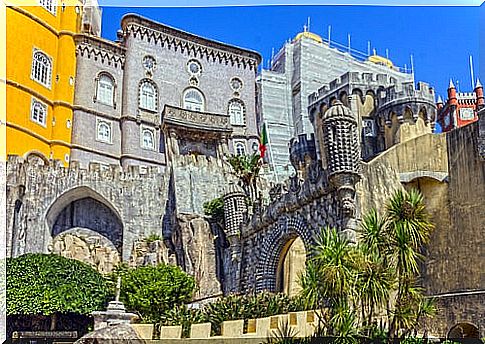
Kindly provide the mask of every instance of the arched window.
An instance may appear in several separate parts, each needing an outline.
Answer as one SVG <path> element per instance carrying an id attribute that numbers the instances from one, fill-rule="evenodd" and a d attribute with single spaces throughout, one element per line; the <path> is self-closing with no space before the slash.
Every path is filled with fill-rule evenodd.
<path id="1" fill-rule="evenodd" d="M 140 84 L 139 95 L 139 107 L 148 110 L 153 111 L 157 111 L 157 90 L 155 86 L 151 81 L 145 80 Z"/>
<path id="2" fill-rule="evenodd" d="M 111 143 L 111 137 L 112 139 L 111 132 L 111 125 L 108 121 L 98 119 L 97 121 L 97 125 L 96 138 L 98 141 L 106 142 L 107 143 Z"/>
<path id="3" fill-rule="evenodd" d="M 34 80 L 47 87 L 50 87 L 51 83 L 52 64 L 51 60 L 47 55 L 42 52 L 37 50 L 38 51 L 34 51 L 33 58 L 31 74 L 31 78 Z"/>
<path id="4" fill-rule="evenodd" d="M 40 5 L 50 12 L 55 15 L 56 13 L 56 1 L 52 0 L 39 0 Z"/>
<path id="5" fill-rule="evenodd" d="M 31 120 L 43 126 L 46 126 L 47 112 L 47 105 L 35 99 L 32 99 L 31 110 Z"/>
<path id="6" fill-rule="evenodd" d="M 233 125 L 243 125 L 245 124 L 244 111 L 244 107 L 241 101 L 232 100 L 229 104 L 229 109 L 230 123 Z"/>
<path id="7" fill-rule="evenodd" d="M 183 101 L 183 108 L 190 110 L 197 111 L 205 111 L 204 108 L 205 104 L 204 103 L 204 98 L 201 92 L 198 90 L 194 88 L 189 88 L 184 92 Z"/>
<path id="8" fill-rule="evenodd" d="M 145 129 L 142 129 L 142 148 L 147 149 L 154 150 L 155 148 L 155 143 L 154 134 L 153 130 L 147 128 L 143 128 Z"/>
<path id="9" fill-rule="evenodd" d="M 96 95 L 95 99 L 99 102 L 110 106 L 114 106 L 114 88 L 115 90 L 114 79 L 108 74 L 104 73 L 99 75 L 97 82 L 97 88 Z"/>
<path id="10" fill-rule="evenodd" d="M 242 142 L 238 141 L 237 143 L 236 141 L 234 145 L 235 155 L 239 156 L 241 155 L 245 155 L 246 152 L 246 148 L 244 142 Z"/>

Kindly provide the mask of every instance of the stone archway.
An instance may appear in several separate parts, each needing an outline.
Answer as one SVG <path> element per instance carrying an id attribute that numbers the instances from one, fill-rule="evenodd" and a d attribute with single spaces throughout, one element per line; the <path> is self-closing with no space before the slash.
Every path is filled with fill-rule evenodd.
<path id="1" fill-rule="evenodd" d="M 308 252 L 313 243 L 313 237 L 309 227 L 303 217 L 297 215 L 292 217 L 284 217 L 279 220 L 276 225 L 272 227 L 265 237 L 260 250 L 260 261 L 257 268 L 256 275 L 256 291 L 260 292 L 265 290 L 273 292 L 277 291 L 280 286 L 277 282 L 279 269 L 284 268 L 284 258 L 292 244 L 298 237 L 302 241 L 306 252 Z"/>
<path id="2" fill-rule="evenodd" d="M 119 214 L 109 201 L 90 188 L 82 186 L 69 190 L 57 198 L 48 209 L 46 216 L 46 221 L 51 239 L 48 250 L 54 253 L 88 263 L 102 273 L 108 273 L 121 260 L 123 249 L 123 225 Z"/>
<path id="3" fill-rule="evenodd" d="M 449 333 L 448 331 L 447 339 L 453 340 L 458 339 L 479 339 L 480 337 L 479 328 L 475 325 L 471 323 L 467 322 L 460 322 L 450 328 Z"/>
<path id="4" fill-rule="evenodd" d="M 73 228 L 85 228 L 93 231 L 103 236 L 112 242 L 120 254 L 122 253 L 123 239 L 123 226 L 120 215 L 111 204 L 111 203 L 98 193 L 87 187 L 79 187 L 67 191 L 55 200 L 47 212 L 46 219 L 50 234 L 53 238 L 60 234 Z"/>

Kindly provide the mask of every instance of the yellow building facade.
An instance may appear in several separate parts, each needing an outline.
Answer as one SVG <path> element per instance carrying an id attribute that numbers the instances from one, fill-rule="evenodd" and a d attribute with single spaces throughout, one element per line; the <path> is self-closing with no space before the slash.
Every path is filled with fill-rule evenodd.
<path id="1" fill-rule="evenodd" d="M 6 59 L 7 68 L 6 113 L 7 128 L 6 137 L 6 153 L 27 157 L 33 154 L 46 159 L 59 159 L 67 166 L 69 162 L 76 67 L 76 60 L 74 36 L 82 30 L 82 2 L 77 0 L 69 0 L 58 3 L 54 0 L 38 0 L 38 6 L 24 6 L 20 1 L 6 8 L 6 40 L 7 44 Z M 26 1 L 24 5 L 30 5 L 33 1 Z"/>

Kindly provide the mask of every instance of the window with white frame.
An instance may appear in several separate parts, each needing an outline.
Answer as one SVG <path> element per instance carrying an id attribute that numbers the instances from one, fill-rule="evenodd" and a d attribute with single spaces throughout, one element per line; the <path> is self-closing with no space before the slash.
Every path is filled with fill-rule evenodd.
<path id="1" fill-rule="evenodd" d="M 112 138 L 111 123 L 105 120 L 97 119 L 97 123 L 96 138 L 99 141 L 107 143 L 111 143 L 112 142 Z"/>
<path id="2" fill-rule="evenodd" d="M 194 88 L 189 88 L 184 92 L 183 101 L 183 108 L 190 110 L 197 111 L 205 111 L 204 109 L 205 105 L 204 102 L 204 98 L 201 92 L 198 90 Z"/>
<path id="3" fill-rule="evenodd" d="M 142 141 L 141 144 L 144 149 L 154 150 L 155 148 L 155 135 L 153 129 L 146 128 L 142 128 L 142 138 L 141 136 Z"/>
<path id="4" fill-rule="evenodd" d="M 47 105 L 34 98 L 32 98 L 31 107 L 31 120 L 43 126 L 46 126 L 47 116 Z"/>
<path id="5" fill-rule="evenodd" d="M 150 80 L 145 80 L 141 82 L 139 90 L 139 107 L 146 110 L 155 111 L 157 110 L 157 91 L 156 86 Z"/>
<path id="6" fill-rule="evenodd" d="M 39 4 L 47 10 L 54 15 L 56 15 L 56 1 L 54 0 L 39 0 Z"/>
<path id="7" fill-rule="evenodd" d="M 235 155 L 239 156 L 247 154 L 246 153 L 246 147 L 244 142 L 240 141 L 236 141 L 234 144 L 234 147 Z"/>
<path id="8" fill-rule="evenodd" d="M 99 75 L 97 82 L 96 95 L 95 99 L 99 102 L 110 106 L 114 106 L 114 88 L 115 90 L 114 80 L 108 73 L 103 73 Z"/>
<path id="9" fill-rule="evenodd" d="M 241 101 L 233 100 L 229 102 L 229 108 L 228 110 L 230 118 L 230 123 L 233 125 L 243 125 L 245 124 L 244 111 L 244 107 Z"/>
<path id="10" fill-rule="evenodd" d="M 33 57 L 31 75 L 32 79 L 49 88 L 51 84 L 52 64 L 51 59 L 46 54 L 39 50 L 34 50 Z"/>

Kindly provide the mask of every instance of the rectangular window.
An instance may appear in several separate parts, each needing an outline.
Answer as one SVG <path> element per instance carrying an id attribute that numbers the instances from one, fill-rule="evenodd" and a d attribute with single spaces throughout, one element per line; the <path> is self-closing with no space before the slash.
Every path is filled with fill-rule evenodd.
<path id="1" fill-rule="evenodd" d="M 30 116 L 32 121 L 37 123 L 45 127 L 46 127 L 47 119 L 47 105 L 38 100 L 34 98 L 32 98 L 31 107 L 31 112 Z"/>
<path id="2" fill-rule="evenodd" d="M 96 122 L 96 140 L 99 141 L 107 143 L 112 143 L 112 137 L 111 122 L 107 121 L 103 119 L 97 119 Z"/>
<path id="3" fill-rule="evenodd" d="M 155 133 L 153 129 L 146 127 L 142 127 L 141 130 L 141 147 L 144 149 L 151 150 L 155 150 Z"/>

